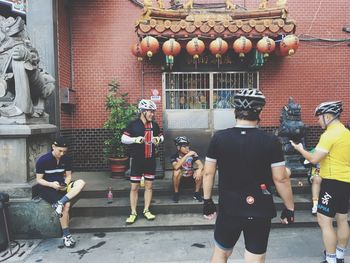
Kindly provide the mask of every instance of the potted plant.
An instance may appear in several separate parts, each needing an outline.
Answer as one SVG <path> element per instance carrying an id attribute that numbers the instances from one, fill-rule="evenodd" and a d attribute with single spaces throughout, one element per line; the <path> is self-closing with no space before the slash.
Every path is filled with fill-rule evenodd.
<path id="1" fill-rule="evenodd" d="M 109 161 L 111 165 L 112 177 L 120 177 L 125 175 L 125 171 L 129 168 L 129 158 L 127 155 L 127 147 L 121 142 L 121 138 L 124 130 L 131 119 L 135 117 L 137 112 L 137 107 L 133 104 L 128 101 L 128 93 L 121 93 L 119 89 L 121 84 L 115 79 L 114 79 L 108 84 L 109 90 L 105 100 L 105 105 L 106 109 L 109 113 L 108 117 L 103 127 L 111 131 L 111 137 L 104 141 L 104 154 Z"/>

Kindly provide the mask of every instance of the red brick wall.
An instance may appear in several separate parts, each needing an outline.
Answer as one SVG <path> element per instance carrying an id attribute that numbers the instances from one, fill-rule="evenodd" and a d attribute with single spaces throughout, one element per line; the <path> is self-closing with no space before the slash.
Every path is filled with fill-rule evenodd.
<path id="1" fill-rule="evenodd" d="M 263 119 L 262 125 L 274 125 L 278 124 L 279 111 L 282 105 L 286 104 L 289 96 L 293 96 L 297 102 L 301 104 L 302 108 L 302 119 L 308 125 L 317 125 L 316 119 L 313 116 L 314 109 L 320 102 L 332 100 L 342 100 L 344 104 L 344 111 L 342 118 L 345 122 L 349 122 L 350 114 L 350 102 L 349 98 L 350 92 L 350 48 L 345 44 L 310 42 L 301 41 L 299 49 L 295 55 L 289 58 L 279 59 L 279 61 L 269 61 L 260 73 L 260 86 L 264 93 L 268 99 L 268 103 L 262 117 Z M 350 7 L 347 0 L 331 1 L 321 1 L 317 0 L 305 1 L 288 1 L 289 11 L 289 17 L 297 20 L 297 35 L 306 34 L 321 38 L 340 39 L 349 38 L 350 34 L 342 31 L 342 27 L 350 24 L 350 19 L 349 15 Z"/>
<path id="2" fill-rule="evenodd" d="M 130 1 L 111 0 L 107 1 L 77 0 L 71 2 L 73 59 L 74 77 L 73 86 L 77 91 L 77 105 L 73 120 L 75 129 L 86 128 L 101 128 L 107 114 L 104 108 L 104 99 L 107 92 L 107 83 L 115 76 L 120 80 L 122 91 L 128 91 L 133 102 L 137 101 L 141 96 L 141 65 L 133 56 L 130 51 L 130 46 L 138 41 L 134 29 L 134 21 L 138 19 L 142 10 Z M 323 101 L 339 99 L 344 101 L 344 110 L 343 119 L 348 123 L 350 115 L 349 89 L 350 79 L 350 48 L 345 44 L 311 43 L 302 41 L 296 54 L 290 58 L 271 59 L 260 72 L 260 87 L 267 97 L 268 103 L 262 117 L 262 126 L 278 126 L 280 110 L 287 103 L 289 96 L 293 96 L 297 102 L 302 105 L 302 118 L 307 125 L 317 125 L 313 117 L 313 111 L 316 105 Z M 308 1 L 297 0 L 288 2 L 289 10 L 289 17 L 297 21 L 297 35 L 308 34 L 316 37 L 329 38 L 333 39 L 350 37 L 350 34 L 342 32 L 342 26 L 350 24 L 348 0 L 328 1 L 312 0 Z M 145 79 L 144 83 L 145 97 L 149 97 L 151 88 L 157 87 L 161 90 L 161 79 L 160 68 L 148 63 L 145 67 Z M 69 83 L 69 79 L 66 70 L 69 64 L 64 58 L 59 58 L 63 68 L 60 72 L 60 84 Z M 249 6 L 258 5 L 258 0 L 233 1 L 241 5 L 245 3 Z M 67 47 L 62 44 L 66 40 L 59 40 L 60 55 Z M 157 119 L 160 123 L 161 114 L 158 113 Z M 64 116 L 61 123 L 66 124 Z M 60 12 L 60 16 L 65 16 L 64 12 Z M 67 35 L 64 32 L 60 38 Z M 212 2 L 210 1 L 195 1 L 199 2 Z"/>
<path id="3" fill-rule="evenodd" d="M 101 128 L 106 118 L 107 114 L 104 107 L 104 100 L 108 90 L 108 84 L 114 76 L 120 81 L 122 91 L 130 93 L 131 102 L 136 102 L 141 96 L 141 65 L 133 56 L 130 51 L 131 45 L 137 42 L 137 37 L 134 31 L 134 23 L 141 13 L 141 9 L 137 7 L 129 1 L 103 1 L 102 5 L 100 1 L 93 1 L 80 0 L 76 1 L 72 1 L 72 23 L 74 67 L 74 86 L 77 91 L 78 98 L 74 123 L 74 128 Z M 161 77 L 158 76 L 160 82 Z"/>

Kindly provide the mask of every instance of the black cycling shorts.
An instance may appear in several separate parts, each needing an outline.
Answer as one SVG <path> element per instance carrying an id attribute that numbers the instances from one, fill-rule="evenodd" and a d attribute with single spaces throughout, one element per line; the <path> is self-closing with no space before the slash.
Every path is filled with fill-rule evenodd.
<path id="1" fill-rule="evenodd" d="M 144 176 L 144 179 L 149 181 L 153 181 L 155 177 L 156 163 L 156 159 L 154 158 L 146 158 L 148 159 L 142 158 L 137 158 L 133 157 L 132 160 L 131 164 L 130 181 L 133 183 L 139 183 L 141 179 L 142 176 Z"/>
<path id="2" fill-rule="evenodd" d="M 66 193 L 66 191 L 60 191 L 50 187 L 46 187 L 41 185 L 39 187 L 39 195 L 46 201 L 51 204 L 53 204 L 55 203 L 63 197 Z"/>
<path id="3" fill-rule="evenodd" d="M 214 235 L 216 246 L 224 250 L 232 250 L 239 238 L 242 231 L 244 236 L 245 246 L 246 250 L 254 254 L 263 254 L 266 252 L 267 246 L 271 225 L 271 218 L 254 218 L 234 217 L 224 213 L 219 212 L 216 221 Z"/>
<path id="4" fill-rule="evenodd" d="M 347 214 L 349 209 L 350 189 L 350 183 L 334 180 L 326 179 L 322 179 L 321 188 L 319 196 L 318 204 L 318 208 L 317 212 L 329 217 L 333 218 L 336 213 L 343 214 Z"/>
<path id="5" fill-rule="evenodd" d="M 65 195 L 66 195 L 69 190 L 74 187 L 74 182 L 76 181 L 71 181 L 68 185 L 67 189 L 65 191 L 57 190 L 56 190 L 53 188 L 40 185 L 39 186 L 39 195 L 45 200 L 49 203 L 51 204 L 55 203 L 59 200 Z"/>

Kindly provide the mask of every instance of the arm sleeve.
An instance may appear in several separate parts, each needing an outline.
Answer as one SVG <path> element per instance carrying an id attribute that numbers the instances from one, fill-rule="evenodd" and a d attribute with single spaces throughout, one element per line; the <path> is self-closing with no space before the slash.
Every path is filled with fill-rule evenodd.
<path id="1" fill-rule="evenodd" d="M 135 139 L 125 134 L 123 134 L 121 138 L 121 142 L 124 144 L 130 144 L 135 143 Z"/>
<path id="2" fill-rule="evenodd" d="M 45 173 L 45 169 L 43 163 L 42 158 L 39 158 L 37 162 L 36 163 L 36 173 L 40 174 L 44 174 Z"/>
<path id="3" fill-rule="evenodd" d="M 177 162 L 177 155 L 172 155 L 170 159 L 170 163 L 173 164 L 175 162 Z"/>
<path id="4" fill-rule="evenodd" d="M 132 122 L 129 122 L 123 133 L 124 136 L 124 134 L 126 135 L 130 137 L 131 137 L 133 136 L 132 131 Z"/>
<path id="5" fill-rule="evenodd" d="M 215 133 L 210 142 L 206 156 L 206 158 L 207 158 L 215 160 L 217 159 L 217 153 L 215 148 L 217 147 L 215 147 L 217 144 L 217 137 Z"/>
<path id="6" fill-rule="evenodd" d="M 72 171 L 72 157 L 70 156 L 66 156 L 65 165 L 66 165 L 65 168 L 66 171 Z"/>
<path id="7" fill-rule="evenodd" d="M 277 137 L 274 136 L 272 140 L 272 144 L 271 157 L 270 163 L 271 161 L 271 167 L 273 167 L 285 165 L 284 155 L 283 153 L 281 144 Z"/>
<path id="8" fill-rule="evenodd" d="M 324 134 L 322 134 L 318 143 L 315 148 L 316 149 L 320 151 L 327 152 L 327 154 L 330 150 L 334 142 L 333 141 L 330 137 L 330 136 L 327 137 L 324 132 Z"/>

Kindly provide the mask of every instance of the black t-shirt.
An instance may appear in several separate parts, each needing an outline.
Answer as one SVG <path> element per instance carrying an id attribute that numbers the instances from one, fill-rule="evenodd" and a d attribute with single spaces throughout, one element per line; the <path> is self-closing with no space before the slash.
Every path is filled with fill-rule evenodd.
<path id="1" fill-rule="evenodd" d="M 140 158 L 144 157 L 147 158 L 151 158 L 155 157 L 155 145 L 150 141 L 154 137 L 161 136 L 161 134 L 159 126 L 156 122 L 152 121 L 151 123 L 144 124 L 141 119 L 137 119 L 130 122 L 126 128 L 124 134 L 131 137 L 138 137 L 140 136 L 145 137 L 145 144 L 138 144 L 134 143 L 129 145 L 129 153 L 131 157 L 135 157 Z"/>
<path id="2" fill-rule="evenodd" d="M 199 159 L 198 156 L 191 156 L 186 159 L 186 161 L 181 165 L 182 176 L 187 177 L 192 176 L 194 172 L 194 166 L 193 164 Z M 180 156 L 180 155 L 178 152 L 173 155 L 172 154 L 170 161 L 172 165 L 174 162 L 178 162 L 184 156 Z"/>
<path id="3" fill-rule="evenodd" d="M 56 158 L 53 156 L 52 152 L 48 152 L 48 153 L 40 157 L 36 163 L 36 173 L 40 174 L 44 174 L 43 179 L 49 182 L 58 181 L 56 182 L 63 183 L 65 179 L 65 172 L 68 171 L 72 171 L 72 159 L 71 157 L 67 155 L 63 155 L 60 159 L 58 163 L 57 162 Z"/>
<path id="4" fill-rule="evenodd" d="M 206 157 L 217 160 L 219 176 L 219 186 L 220 202 L 230 205 L 225 209 L 235 209 L 233 200 L 227 200 L 233 196 L 229 192 L 245 195 L 244 193 L 260 192 L 260 184 L 264 184 L 269 188 L 273 183 L 271 166 L 284 165 L 284 157 L 280 143 L 277 137 L 262 130 L 257 128 L 236 127 L 216 132 L 210 143 Z"/>

